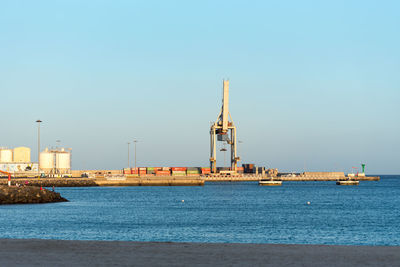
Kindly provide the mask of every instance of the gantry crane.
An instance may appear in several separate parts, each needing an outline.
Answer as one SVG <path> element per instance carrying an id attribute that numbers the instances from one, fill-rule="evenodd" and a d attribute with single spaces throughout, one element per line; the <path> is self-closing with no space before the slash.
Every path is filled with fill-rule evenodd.
<path id="1" fill-rule="evenodd" d="M 234 124 L 231 116 L 229 112 L 229 81 L 223 81 L 223 92 L 222 107 L 217 119 L 211 127 L 210 132 L 210 166 L 212 174 L 217 172 L 216 159 L 216 141 L 219 141 L 225 142 L 230 145 L 231 149 L 231 171 L 236 172 L 237 170 L 237 164 L 240 159 L 237 155 L 236 146 L 237 141 L 236 136 L 236 128 Z"/>

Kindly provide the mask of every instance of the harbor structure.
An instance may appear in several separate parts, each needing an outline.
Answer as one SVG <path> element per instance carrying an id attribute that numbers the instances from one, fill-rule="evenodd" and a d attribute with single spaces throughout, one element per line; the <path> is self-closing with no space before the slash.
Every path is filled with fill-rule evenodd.
<path id="1" fill-rule="evenodd" d="M 38 171 L 38 164 L 31 162 L 31 152 L 30 148 L 26 147 L 17 147 L 12 149 L 10 148 L 2 147 L 0 150 L 0 170 L 5 172 L 9 172 L 15 174 L 26 176 L 32 176 L 33 173 Z"/>
<path id="2" fill-rule="evenodd" d="M 12 163 L 13 159 L 13 153 L 12 149 L 9 149 L 5 147 L 1 147 L 3 148 L 0 148 L 0 163 Z"/>
<path id="3" fill-rule="evenodd" d="M 20 162 L 18 163 L 23 162 L 28 163 L 26 162 L 31 162 L 31 149 L 27 147 L 17 147 L 13 149 L 13 162 L 15 163 Z"/>
<path id="4" fill-rule="evenodd" d="M 223 80 L 223 90 L 222 107 L 217 119 L 212 125 L 210 129 L 210 168 L 212 173 L 217 173 L 216 156 L 217 150 L 216 145 L 216 141 L 225 142 L 230 145 L 231 155 L 231 167 L 229 172 L 233 173 L 237 173 L 237 164 L 240 159 L 237 155 L 237 146 L 236 148 L 237 141 L 236 128 L 232 119 L 231 115 L 229 111 L 229 80 Z"/>
<path id="5" fill-rule="evenodd" d="M 67 175 L 71 173 L 71 151 L 64 148 L 59 148 L 48 150 L 50 149 L 46 148 L 40 153 L 39 158 L 39 166 L 41 171 L 48 176 L 54 177 Z"/>

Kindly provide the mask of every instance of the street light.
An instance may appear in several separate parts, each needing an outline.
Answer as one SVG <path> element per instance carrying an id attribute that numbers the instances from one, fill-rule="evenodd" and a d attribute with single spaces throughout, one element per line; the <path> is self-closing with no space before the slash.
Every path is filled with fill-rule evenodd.
<path id="1" fill-rule="evenodd" d="M 128 168 L 130 168 L 130 142 L 127 142 L 128 148 Z"/>
<path id="2" fill-rule="evenodd" d="M 38 123 L 38 178 L 40 178 L 40 124 L 42 121 L 38 119 L 36 122 Z"/>
<path id="3" fill-rule="evenodd" d="M 132 142 L 134 142 L 135 158 L 135 171 L 136 169 L 136 165 L 137 153 L 136 146 L 138 141 L 136 139 Z"/>

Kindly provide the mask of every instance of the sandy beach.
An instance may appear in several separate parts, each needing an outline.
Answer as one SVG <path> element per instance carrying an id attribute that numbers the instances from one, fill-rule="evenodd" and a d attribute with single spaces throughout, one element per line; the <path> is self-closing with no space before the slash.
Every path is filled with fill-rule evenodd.
<path id="1" fill-rule="evenodd" d="M 7 266 L 400 266 L 400 247 L 380 246 L 353 246 L 307 245 L 255 244 L 185 243 L 153 242 L 96 241 L 77 241 L 24 239 L 0 239 L 0 266 Z"/>

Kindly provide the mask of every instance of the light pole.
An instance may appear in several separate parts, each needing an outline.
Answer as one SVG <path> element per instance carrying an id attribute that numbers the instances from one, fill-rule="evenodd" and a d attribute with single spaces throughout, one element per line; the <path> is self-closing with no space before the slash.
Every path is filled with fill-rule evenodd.
<path id="1" fill-rule="evenodd" d="M 130 168 L 130 142 L 127 142 L 128 148 L 128 168 Z"/>
<path id="2" fill-rule="evenodd" d="M 38 178 L 40 178 L 40 124 L 42 121 L 38 119 L 36 122 L 38 123 Z"/>
<path id="3" fill-rule="evenodd" d="M 134 142 L 135 157 L 135 172 L 136 170 L 136 166 L 137 152 L 136 148 L 138 140 L 137 142 L 136 138 L 133 142 Z"/>

